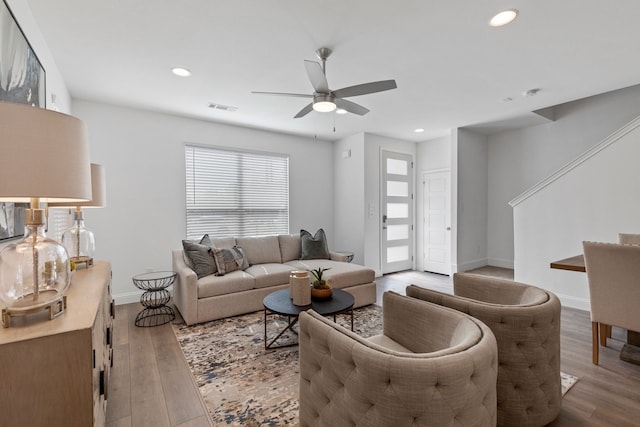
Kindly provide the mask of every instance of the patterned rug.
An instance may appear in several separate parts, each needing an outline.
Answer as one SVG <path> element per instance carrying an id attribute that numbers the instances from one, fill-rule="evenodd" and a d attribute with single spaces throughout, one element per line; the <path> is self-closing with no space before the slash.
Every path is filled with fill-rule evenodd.
<path id="1" fill-rule="evenodd" d="M 297 425 L 299 378 L 297 346 L 264 351 L 264 324 L 263 311 L 245 315 L 188 326 L 183 323 L 176 323 L 172 326 L 215 425 L 246 426 L 278 426 Z M 382 310 L 380 306 L 372 305 L 354 310 L 354 330 L 361 336 L 368 337 L 382 330 Z M 272 316 L 268 320 L 268 335 L 270 339 L 287 325 L 287 317 Z M 576 377 L 562 373 L 563 395 L 577 381 Z M 298 340 L 293 333 L 287 332 L 276 343 L 284 344 Z M 348 315 L 339 315 L 337 321 L 346 328 L 350 327 Z"/>

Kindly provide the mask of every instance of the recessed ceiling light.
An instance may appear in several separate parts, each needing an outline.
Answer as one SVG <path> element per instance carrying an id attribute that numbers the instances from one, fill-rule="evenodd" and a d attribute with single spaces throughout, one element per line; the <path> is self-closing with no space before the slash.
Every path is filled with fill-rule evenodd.
<path id="1" fill-rule="evenodd" d="M 489 21 L 489 25 L 493 27 L 498 27 L 506 25 L 510 23 L 515 20 L 518 15 L 518 10 L 514 9 L 509 9 L 511 10 L 506 10 L 498 13 Z"/>
<path id="2" fill-rule="evenodd" d="M 175 67 L 171 69 L 172 73 L 178 76 L 183 77 L 187 77 L 191 76 L 191 72 L 188 69 L 179 67 Z"/>
<path id="3" fill-rule="evenodd" d="M 413 131 L 416 133 L 421 133 L 425 131 L 426 130 L 422 128 L 418 128 Z"/>
<path id="4" fill-rule="evenodd" d="M 347 112 L 347 111 L 341 108 L 338 108 L 335 110 L 336 114 L 346 114 Z"/>

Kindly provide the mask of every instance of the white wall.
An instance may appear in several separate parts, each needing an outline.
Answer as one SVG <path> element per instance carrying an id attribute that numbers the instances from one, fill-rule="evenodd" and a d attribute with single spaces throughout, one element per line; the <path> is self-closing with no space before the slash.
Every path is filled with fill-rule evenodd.
<path id="1" fill-rule="evenodd" d="M 297 233 L 302 227 L 312 232 L 323 226 L 331 242 L 334 236 L 333 211 L 333 146 L 330 142 L 219 124 L 92 102 L 74 100 L 73 113 L 85 122 L 89 135 L 92 161 L 105 166 L 107 186 L 107 208 L 87 210 L 85 214 L 86 224 L 96 235 L 96 259 L 110 260 L 113 268 L 113 293 L 118 303 L 135 302 L 140 292 L 132 285 L 131 276 L 152 269 L 171 269 L 170 250 L 181 248 L 181 241 L 185 236 L 185 204 L 184 143 L 192 143 L 288 154 L 290 159 L 290 233 Z"/>
<path id="2" fill-rule="evenodd" d="M 621 132 L 624 136 L 607 140 L 615 141 L 601 151 L 560 175 L 550 183 L 531 195 L 520 196 L 514 203 L 515 243 L 515 279 L 551 290 L 558 295 L 564 305 L 589 310 L 589 295 L 586 273 L 556 270 L 549 267 L 550 262 L 582 253 L 582 241 L 586 240 L 610 242 L 616 242 L 618 233 L 640 233 L 640 176 L 637 165 L 640 157 L 640 118 Z"/>
<path id="3" fill-rule="evenodd" d="M 415 163 L 416 149 L 416 143 L 365 133 L 364 137 L 365 155 L 365 182 L 364 201 L 367 214 L 365 219 L 364 236 L 364 265 L 376 270 L 376 275 L 381 275 L 381 261 L 380 257 L 381 239 L 381 218 L 380 214 L 381 192 L 380 186 L 381 166 L 381 151 L 386 150 L 406 154 L 413 156 Z"/>
<path id="4" fill-rule="evenodd" d="M 456 267 L 455 271 L 463 271 L 487 265 L 487 216 L 488 208 L 487 204 L 488 194 L 488 148 L 486 136 L 475 133 L 468 130 L 459 129 L 457 140 L 457 222 L 451 222 L 456 225 L 457 243 L 457 258 L 455 262 Z"/>
<path id="5" fill-rule="evenodd" d="M 416 230 L 415 234 L 416 238 L 416 269 L 420 270 L 424 270 L 424 202 L 424 185 L 422 178 L 424 173 L 430 171 L 446 169 L 450 169 L 451 165 L 451 137 L 447 136 L 431 140 L 420 142 L 416 145 L 416 187 L 414 192 L 416 195 Z"/>
<path id="6" fill-rule="evenodd" d="M 488 239 L 487 254 L 490 265 L 507 266 L 513 262 L 514 256 L 513 214 L 508 202 L 530 187 L 579 155 L 640 114 L 640 85 L 603 94 L 555 107 L 556 121 L 532 127 L 500 133 L 489 137 L 488 142 L 488 178 L 489 182 L 488 207 Z"/>
<path id="7" fill-rule="evenodd" d="M 354 251 L 353 263 L 364 264 L 364 227 L 366 212 L 364 199 L 365 189 L 364 156 L 364 134 L 360 133 L 335 142 L 333 150 L 334 174 L 334 219 L 335 233 L 334 242 L 329 242 L 332 249 Z"/>

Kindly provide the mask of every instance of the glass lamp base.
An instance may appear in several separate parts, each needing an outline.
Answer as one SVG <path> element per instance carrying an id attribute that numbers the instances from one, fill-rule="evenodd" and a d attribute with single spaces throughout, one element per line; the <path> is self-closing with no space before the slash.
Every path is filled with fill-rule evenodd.
<path id="1" fill-rule="evenodd" d="M 85 256 L 81 255 L 82 256 L 72 256 L 70 257 L 70 261 L 74 263 L 77 269 L 81 266 L 88 268 L 93 266 L 93 258 L 89 256 Z"/>
<path id="2" fill-rule="evenodd" d="M 56 298 L 52 299 L 35 306 L 30 301 L 28 306 L 22 308 L 19 303 L 2 309 L 2 323 L 5 328 L 9 328 L 12 317 L 18 317 L 40 312 L 44 311 L 48 311 L 49 320 L 52 320 L 64 313 L 67 306 L 67 302 L 66 295 L 61 295 Z M 41 292 L 41 295 L 45 295 L 48 293 L 54 293 L 54 290 L 46 290 Z"/>

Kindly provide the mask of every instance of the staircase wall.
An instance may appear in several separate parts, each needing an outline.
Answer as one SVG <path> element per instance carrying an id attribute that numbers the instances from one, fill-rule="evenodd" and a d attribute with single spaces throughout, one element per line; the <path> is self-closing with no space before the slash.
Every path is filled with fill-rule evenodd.
<path id="1" fill-rule="evenodd" d="M 619 232 L 640 233 L 640 116 L 569 163 L 510 202 L 513 209 L 514 231 L 514 256 L 515 280 L 538 285 L 556 293 L 564 305 L 589 310 L 589 297 L 586 273 L 550 269 L 549 265 L 553 261 L 582 253 L 582 241 L 587 240 L 615 242 Z"/>

